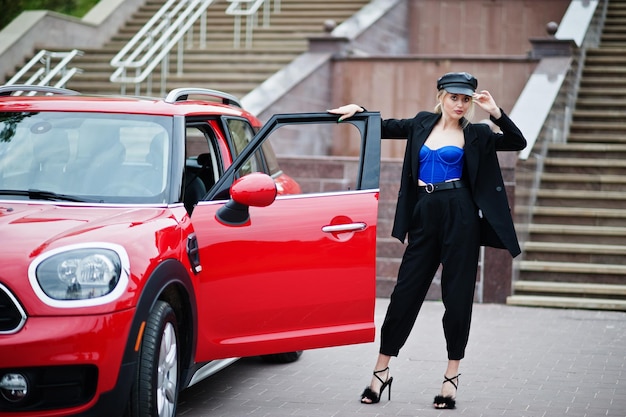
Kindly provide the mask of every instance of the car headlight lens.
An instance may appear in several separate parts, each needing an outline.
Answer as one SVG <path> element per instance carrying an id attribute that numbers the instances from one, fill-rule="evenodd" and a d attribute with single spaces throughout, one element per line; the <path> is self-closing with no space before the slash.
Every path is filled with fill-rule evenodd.
<path id="1" fill-rule="evenodd" d="M 29 276 L 32 286 L 43 301 L 51 305 L 61 307 L 85 306 L 105 303 L 121 294 L 128 280 L 128 259 L 124 250 L 116 245 L 106 245 L 110 247 L 68 247 L 57 249 L 39 257 L 33 261 L 29 270 Z"/>
<path id="2" fill-rule="evenodd" d="M 121 275 L 121 263 L 119 257 L 114 251 L 102 249 L 84 249 L 58 254 L 47 259 L 38 266 L 36 270 L 37 281 L 45 294 L 51 298 L 59 300 L 69 300 L 95 298 L 107 295 L 115 288 Z"/>

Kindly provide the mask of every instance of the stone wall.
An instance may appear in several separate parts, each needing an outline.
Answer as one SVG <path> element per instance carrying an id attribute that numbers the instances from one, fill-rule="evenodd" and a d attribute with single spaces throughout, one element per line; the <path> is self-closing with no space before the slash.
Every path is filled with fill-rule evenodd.
<path id="1" fill-rule="evenodd" d="M 545 36 L 546 23 L 553 21 L 559 24 L 571 0 L 416 0 L 410 0 L 410 53 L 424 55 L 445 55 L 460 56 L 483 55 L 506 57 L 512 55 L 527 54 L 531 48 L 529 38 Z"/>

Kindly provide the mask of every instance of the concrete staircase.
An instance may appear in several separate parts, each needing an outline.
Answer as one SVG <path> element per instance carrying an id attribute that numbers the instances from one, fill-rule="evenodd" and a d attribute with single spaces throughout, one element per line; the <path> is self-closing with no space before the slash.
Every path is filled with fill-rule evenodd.
<path id="1" fill-rule="evenodd" d="M 514 284 L 514 295 L 508 298 L 507 303 L 515 305 L 561 307 L 616 310 L 626 310 L 626 0 L 610 0 L 600 47 L 587 52 L 579 93 L 567 144 L 550 144 L 536 204 L 533 208 L 533 220 L 529 228 L 529 239 L 524 245 L 519 278 Z"/>
<path id="2" fill-rule="evenodd" d="M 207 15 L 207 47 L 203 50 L 196 45 L 186 50 L 184 56 L 184 73 L 181 77 L 175 74 L 176 49 L 170 56 L 171 73 L 167 80 L 167 90 L 184 86 L 202 87 L 222 90 L 239 97 L 243 96 L 308 49 L 308 35 L 319 35 L 324 33 L 324 21 L 332 20 L 339 24 L 353 15 L 370 1 L 366 0 L 282 0 L 280 12 L 271 14 L 269 27 L 263 27 L 261 14 L 260 23 L 254 28 L 252 47 L 247 49 L 245 45 L 245 34 L 241 33 L 241 45 L 239 49 L 234 48 L 233 39 L 234 17 L 224 14 L 228 3 L 224 1 L 217 1 L 209 7 Z M 66 87 L 85 93 L 114 94 L 120 93 L 120 85 L 109 83 L 109 77 L 114 69 L 108 64 L 115 55 L 165 2 L 165 0 L 147 0 L 144 5 L 131 17 L 123 28 L 101 49 L 85 50 L 84 56 L 73 61 L 73 65 L 85 71 L 70 80 Z M 158 68 L 153 77 L 153 95 L 159 95 L 160 73 Z M 126 92 L 133 93 L 134 87 L 129 85 Z M 242 18 L 242 32 L 245 27 Z M 197 30 L 194 37 L 198 39 Z"/>

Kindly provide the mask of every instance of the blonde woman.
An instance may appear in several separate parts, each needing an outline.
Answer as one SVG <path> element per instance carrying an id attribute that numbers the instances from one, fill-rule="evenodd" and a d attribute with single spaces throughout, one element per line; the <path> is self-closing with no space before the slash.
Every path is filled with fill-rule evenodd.
<path id="1" fill-rule="evenodd" d="M 441 392 L 434 399 L 434 408 L 455 408 L 460 362 L 464 357 L 469 335 L 480 245 L 506 248 L 514 258 L 521 252 L 516 236 L 496 151 L 519 151 L 526 147 L 526 141 L 521 132 L 496 103 L 488 90 L 477 91 L 477 78 L 465 72 L 446 73 L 437 80 L 437 103 L 434 112 L 421 111 L 412 119 L 387 119 L 382 121 L 382 138 L 407 140 L 404 161 L 392 235 L 402 241 L 408 240 L 381 332 L 381 345 L 370 385 L 362 393 L 361 402 L 365 404 L 378 403 L 386 388 L 390 399 L 393 379 L 389 370 L 390 358 L 398 355 L 408 337 L 438 268 L 442 265 L 441 287 L 444 306 L 443 326 L 448 358 Z M 495 134 L 487 124 L 470 124 L 475 105 L 487 112 L 491 121 L 503 132 Z M 360 105 L 349 104 L 328 111 L 340 115 L 340 121 L 365 110 Z"/>

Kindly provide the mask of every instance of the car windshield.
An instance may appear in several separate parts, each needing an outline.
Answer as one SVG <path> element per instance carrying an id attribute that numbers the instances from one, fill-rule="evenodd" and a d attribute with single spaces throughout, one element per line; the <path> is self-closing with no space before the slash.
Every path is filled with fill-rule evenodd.
<path id="1" fill-rule="evenodd" d="M 0 112 L 0 197 L 5 198 L 17 198 L 114 203 L 167 203 L 171 139 L 171 118 L 160 116 L 118 114 L 45 112 Z"/>

